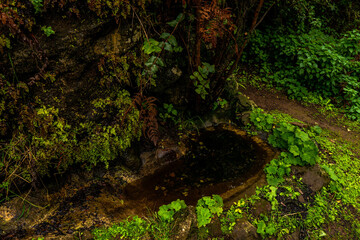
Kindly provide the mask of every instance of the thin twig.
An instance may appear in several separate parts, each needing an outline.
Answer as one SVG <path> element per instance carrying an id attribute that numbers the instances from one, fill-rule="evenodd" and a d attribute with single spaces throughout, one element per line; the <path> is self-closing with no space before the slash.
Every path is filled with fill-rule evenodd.
<path id="1" fill-rule="evenodd" d="M 21 196 L 17 194 L 10 190 L 8 191 L 18 197 L 32 206 L 42 209 L 43 209 L 49 206 L 50 205 L 47 205 L 43 207 L 37 205 L 27 200 Z"/>
<path id="2" fill-rule="evenodd" d="M 298 212 L 289 214 L 282 215 L 283 217 L 295 215 L 299 214 L 304 213 L 304 211 L 300 211 L 302 212 Z"/>
<path id="3" fill-rule="evenodd" d="M 134 9 L 131 4 L 130 5 L 132 9 L 139 21 L 144 32 L 145 36 L 147 40 L 148 42 L 149 40 L 149 39 L 143 24 L 141 20 L 138 15 Z"/>
<path id="4" fill-rule="evenodd" d="M 271 9 L 275 4 L 275 1 L 267 10 L 261 18 L 257 23 L 255 26 L 256 29 L 258 25 L 263 21 L 265 17 Z"/>

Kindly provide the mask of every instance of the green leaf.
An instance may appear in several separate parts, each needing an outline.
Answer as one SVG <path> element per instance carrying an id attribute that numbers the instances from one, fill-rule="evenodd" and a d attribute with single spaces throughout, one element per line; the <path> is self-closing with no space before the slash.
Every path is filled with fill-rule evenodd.
<path id="1" fill-rule="evenodd" d="M 317 125 L 313 127 L 312 128 L 312 129 L 315 133 L 320 134 L 322 133 L 322 128 Z"/>
<path id="2" fill-rule="evenodd" d="M 146 54 L 150 54 L 154 52 L 159 52 L 163 49 L 159 46 L 160 43 L 154 39 L 151 38 L 147 41 L 145 41 L 143 46 L 142 49 Z"/>
<path id="3" fill-rule="evenodd" d="M 153 65 L 155 61 L 156 57 L 157 56 L 151 56 L 145 64 L 145 66 L 149 67 Z"/>
<path id="4" fill-rule="evenodd" d="M 170 33 L 165 32 L 161 34 L 160 37 L 160 38 L 164 39 L 167 39 L 170 35 Z"/>
<path id="5" fill-rule="evenodd" d="M 167 42 L 166 41 L 164 48 L 166 51 L 172 52 L 173 51 L 173 47 L 170 45 L 172 44 L 170 44 Z"/>
<path id="6" fill-rule="evenodd" d="M 168 22 L 166 23 L 172 27 L 174 27 L 180 22 L 184 19 L 184 14 L 182 13 L 180 13 L 175 20 Z"/>
<path id="7" fill-rule="evenodd" d="M 299 150 L 298 146 L 294 145 L 291 145 L 289 149 L 289 152 L 293 154 L 294 156 L 298 156 L 299 154 Z"/>
<path id="8" fill-rule="evenodd" d="M 169 205 L 164 205 L 159 208 L 158 214 L 162 220 L 167 221 L 171 221 L 174 214 L 174 211 L 170 210 L 168 206 Z"/>
<path id="9" fill-rule="evenodd" d="M 310 139 L 307 133 L 304 132 L 300 130 L 299 130 L 295 132 L 295 136 L 298 138 L 299 138 L 304 142 L 310 140 Z"/>
<path id="10" fill-rule="evenodd" d="M 278 167 L 277 166 L 269 165 L 269 166 L 265 168 L 267 169 L 265 169 L 268 174 L 276 174 L 278 170 Z"/>
<path id="11" fill-rule="evenodd" d="M 272 186 L 276 186 L 280 183 L 284 182 L 284 179 L 282 178 L 277 177 L 273 176 L 269 175 L 271 176 L 267 176 L 267 180 L 268 184 Z"/>
<path id="12" fill-rule="evenodd" d="M 178 201 L 173 201 L 171 204 L 171 206 L 176 212 L 182 209 L 182 206 L 180 202 Z"/>
<path id="13" fill-rule="evenodd" d="M 198 227 L 206 226 L 207 224 L 211 222 L 211 219 L 212 215 L 209 209 L 208 208 L 200 207 L 202 206 L 197 206 L 196 209 L 198 223 Z"/>
<path id="14" fill-rule="evenodd" d="M 333 170 L 333 169 L 328 166 L 324 165 L 320 166 L 329 174 L 330 178 L 334 181 L 338 181 L 339 179 L 338 177 Z"/>
<path id="15" fill-rule="evenodd" d="M 273 235 L 275 233 L 276 229 L 274 224 L 273 223 L 269 223 L 266 228 L 266 233 L 270 235 Z"/>
<path id="16" fill-rule="evenodd" d="M 168 38 L 168 42 L 175 47 L 178 45 L 178 44 L 175 37 L 172 35 Z"/>
<path id="17" fill-rule="evenodd" d="M 262 234 L 260 235 L 265 235 L 266 224 L 265 223 L 262 219 L 257 225 L 257 233 Z"/>

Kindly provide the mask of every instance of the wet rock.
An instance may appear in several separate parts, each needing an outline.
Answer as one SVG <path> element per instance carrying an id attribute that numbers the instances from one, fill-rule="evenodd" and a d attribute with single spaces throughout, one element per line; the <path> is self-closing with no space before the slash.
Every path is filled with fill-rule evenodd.
<path id="1" fill-rule="evenodd" d="M 219 237 L 223 235 L 223 233 L 221 229 L 221 225 L 220 221 L 218 217 L 215 217 L 207 226 L 209 233 L 211 237 Z"/>
<path id="2" fill-rule="evenodd" d="M 184 239 L 188 239 L 190 234 L 190 231 L 193 226 L 196 226 L 197 221 L 195 207 L 193 206 L 188 206 L 186 210 L 183 212 L 181 216 L 176 219 L 181 223 L 179 223 L 174 235 L 174 239 L 180 240 Z"/>
<path id="3" fill-rule="evenodd" d="M 164 139 L 159 142 L 158 147 L 151 151 L 144 152 L 140 154 L 141 164 L 142 162 L 141 171 L 141 175 L 148 175 L 154 172 L 161 167 L 177 160 L 183 156 L 184 156 L 185 152 L 184 146 L 180 145 L 176 142 L 171 139 Z"/>
<path id="4" fill-rule="evenodd" d="M 150 152 L 145 152 L 141 153 L 140 158 L 143 166 L 144 165 L 149 164 L 155 157 L 155 151 L 148 151 Z"/>
<path id="5" fill-rule="evenodd" d="M 298 229 L 296 229 L 295 232 L 294 232 L 285 239 L 289 240 L 299 240 L 300 238 L 300 230 Z"/>
<path id="6" fill-rule="evenodd" d="M 250 117 L 251 111 L 244 111 L 246 112 L 242 112 L 240 116 L 241 118 L 241 123 L 244 125 L 246 125 L 250 123 Z"/>
<path id="7" fill-rule="evenodd" d="M 255 106 L 256 108 L 256 104 L 252 101 L 246 96 L 242 94 L 238 94 L 235 101 L 235 107 L 238 112 L 240 112 L 251 111 Z"/>
<path id="8" fill-rule="evenodd" d="M 330 181 L 330 180 L 326 175 L 321 172 L 321 169 L 319 165 L 316 165 L 306 170 L 302 175 L 302 182 L 308 186 L 313 192 L 315 192 L 319 191 L 322 187 L 327 185 Z"/>
<path id="9" fill-rule="evenodd" d="M 124 158 L 125 166 L 132 170 L 137 170 L 141 167 L 142 163 L 141 157 L 140 155 L 135 149 L 131 148 L 124 153 L 122 157 Z"/>
<path id="10" fill-rule="evenodd" d="M 182 75 L 182 71 L 178 66 L 174 66 L 174 67 L 166 69 L 164 69 L 160 75 L 158 81 L 162 83 L 157 85 L 151 89 L 152 92 L 157 93 L 163 94 L 164 93 L 174 99 L 178 98 L 182 91 L 176 86 L 176 82 L 180 79 Z M 169 59 L 170 61 L 173 59 Z"/>
<path id="11" fill-rule="evenodd" d="M 219 125 L 222 124 L 229 124 L 231 121 L 231 111 L 232 110 L 224 108 L 226 109 L 218 109 L 209 113 L 210 114 L 205 115 L 202 120 L 197 123 L 197 127 L 200 128 L 206 128 Z"/>
<path id="12" fill-rule="evenodd" d="M 253 215 L 256 217 L 260 216 L 262 214 L 266 214 L 266 213 L 271 211 L 272 209 L 272 208 L 271 204 L 267 201 L 263 199 L 261 199 L 261 200 L 255 203 L 254 206 Z"/>
<path id="13" fill-rule="evenodd" d="M 251 223 L 244 219 L 241 219 L 234 227 L 233 231 L 230 235 L 231 238 L 235 240 L 254 240 L 261 239 L 261 237 L 257 234 L 257 230 L 256 227 L 251 224 Z"/>

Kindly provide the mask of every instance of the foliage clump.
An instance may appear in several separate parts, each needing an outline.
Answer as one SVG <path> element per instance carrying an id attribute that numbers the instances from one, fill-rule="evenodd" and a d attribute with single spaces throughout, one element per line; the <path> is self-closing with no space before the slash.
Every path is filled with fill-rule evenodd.
<path id="1" fill-rule="evenodd" d="M 332 103 L 338 106 L 345 106 L 344 111 L 353 120 L 360 118 L 360 108 L 359 101 L 360 97 L 358 80 L 360 75 L 360 64 L 359 60 L 360 46 L 360 32 L 356 29 L 337 33 L 330 28 L 328 20 L 320 11 L 329 12 L 319 2 L 300 1 L 289 8 L 288 12 L 294 11 L 293 17 L 288 16 L 286 23 L 297 22 L 295 29 L 292 25 L 273 25 L 257 31 L 250 42 L 249 51 L 245 53 L 243 60 L 259 66 L 258 70 L 261 76 L 266 78 L 266 81 L 279 88 L 284 89 L 291 98 L 311 102 L 318 103 L 325 99 L 330 99 Z M 311 96 L 315 94 L 319 100 L 315 100 Z M 338 6 L 334 5 L 334 9 L 341 8 L 340 3 Z M 286 10 L 278 10 L 281 12 Z"/>

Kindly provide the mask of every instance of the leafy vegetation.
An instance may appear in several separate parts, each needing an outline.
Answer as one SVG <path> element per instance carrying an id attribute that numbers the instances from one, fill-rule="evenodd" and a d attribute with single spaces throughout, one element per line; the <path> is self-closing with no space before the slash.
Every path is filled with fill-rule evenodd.
<path id="1" fill-rule="evenodd" d="M 358 59 L 360 34 L 356 29 L 351 30 L 340 33 L 329 32 L 321 25 L 329 19 L 323 19 L 323 15 L 316 16 L 315 6 L 320 6 L 315 1 L 314 5 L 307 2 L 309 14 L 301 20 L 302 24 L 298 25 L 297 29 L 286 26 L 272 26 L 263 30 L 259 30 L 254 36 L 251 41 L 249 50 L 243 60 L 259 66 L 259 74 L 273 85 L 285 90 L 290 98 L 320 104 L 327 101 L 338 106 L 345 105 L 345 112 L 351 119 L 356 120 L 359 116 L 359 92 L 358 94 L 359 63 Z M 305 0 L 294 4 L 294 7 L 305 7 Z M 305 25 L 306 18 L 310 22 L 310 26 Z M 289 8 L 289 11 L 300 11 Z"/>
<path id="2" fill-rule="evenodd" d="M 223 203 L 222 198 L 218 195 L 214 195 L 211 197 L 204 197 L 199 200 L 198 201 L 196 208 L 197 218 L 198 222 L 198 226 L 199 228 L 205 226 L 209 223 L 211 222 L 211 218 L 215 215 L 220 216 L 223 210 Z"/>
<path id="3" fill-rule="evenodd" d="M 262 85 L 283 90 L 290 98 L 320 105 L 323 113 L 335 115 L 352 130 L 359 130 L 360 108 L 360 30 L 360 5 L 358 1 L 346 0 L 339 1 L 303 0 L 270 1 L 256 0 L 237 1 L 223 0 L 146 1 L 68 0 L 45 1 L 3 0 L 0 4 L 0 202 L 39 186 L 45 176 L 53 180 L 56 175 L 80 168 L 90 170 L 98 167 L 109 168 L 111 163 L 136 142 L 143 146 L 156 145 L 169 128 L 179 130 L 175 135 L 182 136 L 187 129 L 198 129 L 197 119 L 220 108 L 242 121 L 243 109 L 237 109 L 239 91 L 249 83 L 257 87 Z M 251 222 L 263 238 L 285 238 L 296 231 L 305 232 L 311 240 L 329 236 L 331 225 L 346 221 L 350 229 L 345 229 L 349 239 L 360 238 L 359 205 L 360 188 L 357 181 L 360 174 L 358 144 L 349 144 L 317 126 L 301 127 L 297 120 L 278 113 L 266 113 L 256 108 L 250 115 L 251 124 L 246 127 L 253 134 L 259 132 L 268 139 L 269 144 L 281 151 L 278 157 L 267 164 L 265 170 L 268 185 L 258 189 L 256 195 L 235 202 L 229 209 L 224 209 L 222 198 L 217 195 L 202 197 L 196 205 L 197 231 L 206 237 L 210 234 L 207 228 L 212 221 L 219 220 L 224 234 L 231 234 L 239 220 L 245 218 Z M 106 229 L 95 229 L 94 236 L 98 239 L 120 238 L 133 239 L 149 238 L 170 240 L 180 215 L 188 210 L 184 201 L 178 200 L 162 207 L 149 219 L 136 216 Z M 321 172 L 328 175 L 330 183 L 315 193 L 311 193 L 306 201 L 297 201 L 307 188 L 294 172 L 295 167 L 319 167 Z M 271 211 L 254 216 L 255 204 L 264 199 L 271 204 Z M 284 208 L 288 202 L 297 206 L 296 211 L 290 212 Z M 346 122 L 341 113 L 354 122 Z"/>

